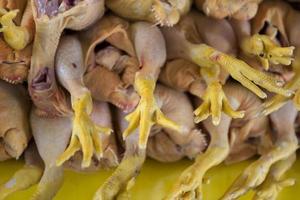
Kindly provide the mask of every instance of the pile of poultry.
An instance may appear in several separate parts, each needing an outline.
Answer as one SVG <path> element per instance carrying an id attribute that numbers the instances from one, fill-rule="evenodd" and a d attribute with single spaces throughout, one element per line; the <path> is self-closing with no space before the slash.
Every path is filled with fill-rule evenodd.
<path id="1" fill-rule="evenodd" d="M 64 168 L 80 171 L 95 171 L 114 167 L 114 173 L 95 191 L 94 200 L 130 199 L 129 193 L 147 157 L 163 162 L 174 162 L 187 157 L 195 161 L 179 176 L 172 189 L 165 195 L 168 200 L 203 199 L 203 180 L 208 170 L 224 162 L 228 164 L 239 162 L 252 158 L 258 158 L 243 171 L 220 199 L 225 200 L 237 199 L 251 190 L 255 191 L 255 200 L 275 200 L 283 188 L 293 185 L 296 180 L 285 175 L 295 162 L 298 145 L 296 131 L 300 123 L 297 117 L 300 106 L 300 9 L 298 1 L 260 0 L 0 0 L 0 107 L 0 161 L 23 158 L 26 164 L 0 187 L 0 199 L 4 199 L 11 194 L 38 184 L 32 199 L 41 200 L 53 199 L 63 184 Z"/>

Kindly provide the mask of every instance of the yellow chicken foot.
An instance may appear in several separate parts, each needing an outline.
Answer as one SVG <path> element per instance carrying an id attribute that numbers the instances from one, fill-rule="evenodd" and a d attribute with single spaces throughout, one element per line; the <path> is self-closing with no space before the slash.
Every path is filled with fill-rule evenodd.
<path id="1" fill-rule="evenodd" d="M 286 96 L 290 96 L 294 93 L 289 90 L 280 87 L 283 83 L 279 80 L 273 77 L 255 69 L 251 67 L 243 61 L 223 53 L 216 50 L 208 45 L 202 44 L 201 45 L 189 44 L 188 49 L 190 57 L 195 63 L 202 67 L 212 67 L 216 65 L 224 68 L 232 77 L 254 93 L 261 98 L 266 98 L 267 96 L 257 85 L 261 86 L 269 91 Z"/>
<path id="2" fill-rule="evenodd" d="M 98 158 L 103 157 L 103 150 L 101 138 L 101 134 L 106 134 L 108 135 L 113 131 L 109 128 L 107 128 L 98 126 L 91 120 L 90 115 L 92 108 L 92 100 L 90 92 L 86 92 L 84 95 L 77 99 L 77 98 L 72 100 L 72 107 L 74 111 L 73 126 L 72 134 L 70 143 L 68 147 L 64 153 L 60 157 L 57 161 L 57 165 L 61 165 L 67 160 L 75 154 L 82 147 L 83 156 L 82 167 L 87 167 L 90 165 L 92 156 L 93 156 L 94 152 Z"/>
<path id="3" fill-rule="evenodd" d="M 246 168 L 246 170 L 237 178 L 233 184 L 225 194 L 222 198 L 222 200 L 230 200 L 237 199 L 244 194 L 250 190 L 255 188 L 262 184 L 266 178 L 269 172 L 272 165 L 277 162 L 285 159 L 292 155 L 296 150 L 298 148 L 294 141 L 280 141 L 271 151 L 266 154 L 261 156 L 259 160 L 256 161 Z"/>
<path id="4" fill-rule="evenodd" d="M 243 51 L 247 54 L 251 55 L 258 56 L 264 68 L 267 70 L 269 69 L 269 64 L 271 63 L 276 65 L 279 64 L 286 65 L 290 65 L 293 60 L 292 55 L 293 57 L 293 52 L 295 48 L 293 46 L 289 47 L 281 47 L 277 45 L 274 41 L 272 41 L 270 37 L 266 35 L 262 35 L 256 34 L 252 36 L 245 38 L 242 42 L 241 47 Z"/>
<path id="5" fill-rule="evenodd" d="M 0 32 L 3 32 L 4 39 L 7 43 L 11 47 L 16 50 L 21 50 L 25 48 L 30 40 L 30 34 L 26 28 L 17 26 L 14 24 L 13 19 L 17 16 L 18 10 L 14 10 L 4 13 L 0 18 L 0 23 L 2 26 L 2 28 L 0 28 Z M 0 12 L 1 14 L 3 11 L 2 9 L 2 12 Z"/>
<path id="6" fill-rule="evenodd" d="M 6 197 L 15 192 L 18 191 L 26 189 L 35 184 L 39 181 L 42 175 L 43 171 L 40 167 L 35 166 L 31 165 L 25 165 L 23 168 L 16 172 L 10 180 L 4 184 L 0 186 L 0 200 L 4 200 Z"/>
<path id="7" fill-rule="evenodd" d="M 96 200 L 110 200 L 115 198 L 120 199 L 127 199 L 128 195 L 127 191 L 131 188 L 134 183 L 135 177 L 138 175 L 141 168 L 145 160 L 145 150 L 140 150 L 140 153 L 134 154 L 136 155 L 125 156 L 124 158 L 118 167 L 114 172 L 109 178 L 101 187 L 96 193 L 93 199 Z"/>
<path id="8" fill-rule="evenodd" d="M 178 180 L 175 183 L 171 191 L 165 199 L 168 200 L 178 200 L 187 199 L 192 200 L 196 199 L 202 200 L 203 196 L 202 185 L 205 180 L 204 179 L 205 174 L 208 170 L 224 161 L 229 153 L 229 147 L 228 136 L 226 132 L 217 131 L 223 129 L 223 126 L 221 127 L 216 127 L 210 130 L 211 137 L 211 141 L 209 146 L 205 153 L 198 156 L 196 159 L 194 164 L 186 169 L 180 176 Z M 215 126 L 211 124 L 210 127 Z"/>
<path id="9" fill-rule="evenodd" d="M 169 128 L 175 130 L 179 132 L 181 127 L 166 117 L 159 108 L 157 104 L 154 96 L 155 82 L 153 79 L 145 77 L 140 76 L 137 73 L 135 80 L 135 84 L 134 82 L 135 89 L 141 98 L 139 103 L 136 109 L 125 118 L 129 123 L 128 128 L 124 131 L 123 136 L 124 139 L 132 133 L 136 129 L 140 126 L 139 139 L 139 147 L 144 150 L 146 147 L 151 127 L 156 123 L 164 127 Z"/>
<path id="10" fill-rule="evenodd" d="M 291 186 L 295 184 L 295 180 L 291 178 L 287 179 L 283 179 L 285 178 L 283 177 L 287 170 L 289 170 L 292 166 L 296 159 L 296 154 L 294 154 L 285 160 L 282 160 L 277 163 L 273 166 L 272 167 L 269 174 L 267 178 L 261 186 L 256 189 L 256 193 L 253 199 L 254 200 L 276 200 L 281 190 L 287 187 Z"/>
<path id="11" fill-rule="evenodd" d="M 232 118 L 243 118 L 245 112 L 241 111 L 235 111 L 231 106 L 222 89 L 222 85 L 218 82 L 216 81 L 209 84 L 203 97 L 202 96 L 203 102 L 194 112 L 195 116 L 196 114 L 195 122 L 198 123 L 206 119 L 211 115 L 212 115 L 212 121 L 214 125 L 218 125 L 220 122 L 221 117 L 221 113 L 222 111 Z"/>

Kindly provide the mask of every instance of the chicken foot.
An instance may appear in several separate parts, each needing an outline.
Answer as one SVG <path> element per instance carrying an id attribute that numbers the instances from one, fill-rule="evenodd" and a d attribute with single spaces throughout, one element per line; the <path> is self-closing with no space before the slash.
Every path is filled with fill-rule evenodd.
<path id="1" fill-rule="evenodd" d="M 126 118 L 129 122 L 128 128 L 123 132 L 123 138 L 125 138 L 129 135 L 140 125 L 139 140 L 139 147 L 145 150 L 151 127 L 156 123 L 174 130 L 180 131 L 180 127 L 175 123 L 164 116 L 158 106 L 154 96 L 154 92 L 156 83 L 160 69 L 163 65 L 166 59 L 165 43 L 162 35 L 158 28 L 151 25 L 151 24 L 143 22 L 134 23 L 131 28 L 137 56 L 142 68 L 137 72 L 135 77 L 134 88 L 141 98 L 137 107 L 133 112 L 126 116 Z"/>
<path id="2" fill-rule="evenodd" d="M 146 153 L 145 149 L 141 149 L 137 146 L 138 142 L 138 132 L 136 132 L 127 137 L 126 142 L 126 150 L 125 155 L 121 162 L 117 168 L 114 172 L 103 184 L 97 191 L 93 199 L 96 200 L 110 200 L 116 198 L 126 197 L 126 193 L 132 186 L 134 184 L 135 178 L 139 173 L 141 169 L 146 157 Z"/>
<path id="3" fill-rule="evenodd" d="M 192 58 L 199 66 L 212 67 L 213 65 L 217 65 L 225 69 L 231 76 L 233 78 L 240 82 L 243 86 L 247 88 L 253 92 L 261 98 L 265 98 L 268 96 L 256 85 L 259 85 L 264 88 L 270 91 L 281 94 L 284 96 L 292 96 L 292 91 L 277 87 L 282 85 L 280 81 L 275 79 L 272 77 L 250 67 L 246 63 L 242 61 L 220 52 L 204 44 L 203 44 L 192 47 L 191 50 Z M 208 90 L 205 94 L 210 96 L 205 96 L 204 102 L 195 113 L 197 116 L 198 121 L 207 118 L 210 114 L 214 113 L 213 120 L 216 125 L 220 122 L 220 114 L 222 110 L 226 113 L 235 118 L 239 117 L 243 117 L 242 112 L 235 112 L 229 105 L 226 100 L 226 96 L 222 94 L 221 89 L 222 91 L 221 85 L 217 82 L 213 82 L 208 86 Z M 211 112 L 203 112 L 204 108 L 209 106 L 208 101 L 208 97 L 212 99 L 210 107 L 211 107 Z M 222 100 L 223 102 L 223 107 L 222 104 Z"/>
<path id="4" fill-rule="evenodd" d="M 209 126 L 210 136 L 211 134 L 211 140 L 207 150 L 206 150 L 204 154 L 200 155 L 196 158 L 195 163 L 184 171 L 174 185 L 171 191 L 167 196 L 166 199 L 172 200 L 175 199 L 202 199 L 202 184 L 205 173 L 210 169 L 215 166 L 223 162 L 228 155 L 230 150 L 229 147 L 228 135 L 226 134 L 228 130 L 230 122 L 230 118 L 222 115 L 222 122 L 219 126 L 215 126 L 208 120 L 204 121 L 205 126 Z"/>
<path id="5" fill-rule="evenodd" d="M 103 151 L 102 144 L 98 135 L 99 133 L 104 134 L 110 134 L 111 129 L 98 126 L 94 124 L 90 117 L 92 110 L 92 99 L 90 91 L 85 86 L 83 83 L 83 75 L 85 71 L 83 63 L 83 57 L 80 42 L 74 37 L 69 36 L 61 39 L 61 42 L 58 48 L 56 59 L 56 65 L 57 75 L 60 82 L 69 92 L 71 95 L 72 107 L 74 111 L 72 134 L 70 145 L 57 161 L 57 164 L 60 165 L 70 158 L 77 151 L 82 147 L 83 155 L 82 167 L 87 167 L 90 165 L 93 154 L 95 152 L 98 158 L 103 157 Z"/>

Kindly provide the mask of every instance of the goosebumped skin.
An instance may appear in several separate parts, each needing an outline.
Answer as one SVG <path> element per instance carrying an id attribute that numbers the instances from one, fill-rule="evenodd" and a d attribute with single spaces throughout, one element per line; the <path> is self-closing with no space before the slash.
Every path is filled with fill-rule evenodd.
<path id="1" fill-rule="evenodd" d="M 252 68 L 245 62 L 230 56 L 235 54 L 237 50 L 236 38 L 233 30 L 229 22 L 222 20 L 216 20 L 205 16 L 196 12 L 190 12 L 173 28 L 161 28 L 165 37 L 167 46 L 167 53 L 168 59 L 184 59 L 193 63 L 199 66 L 199 70 L 208 87 L 204 95 L 205 101 L 196 113 L 199 121 L 206 119 L 209 115 L 213 116 L 214 125 L 217 125 L 220 121 L 221 112 L 224 111 L 232 117 L 242 117 L 242 112 L 236 112 L 230 108 L 224 95 L 220 95 L 220 89 L 214 89 L 221 87 L 220 83 L 225 80 L 220 79 L 220 75 L 225 71 L 247 88 L 263 99 L 266 95 L 257 85 L 261 86 L 269 90 L 289 97 L 292 93 L 279 87 L 280 81 L 259 71 Z"/>
<path id="2" fill-rule="evenodd" d="M 139 130 L 137 129 L 125 139 L 125 154 L 120 164 L 113 174 L 98 190 L 93 199 L 112 199 L 130 195 L 126 192 L 134 185 L 135 180 L 139 173 L 145 160 L 146 154 L 154 159 L 165 162 L 173 162 L 184 157 L 192 158 L 203 151 L 206 146 L 206 141 L 204 136 L 200 131 L 196 129 L 193 120 L 192 108 L 191 104 L 185 95 L 181 93 L 161 85 L 157 85 L 155 92 L 155 97 L 161 110 L 166 113 L 166 116 L 183 126 L 182 131 L 179 132 L 159 126 L 152 127 L 148 143 L 147 150 L 139 148 Z M 118 109 L 118 124 L 121 130 L 119 131 L 119 135 L 127 128 L 128 124 L 124 118 L 125 114 Z M 179 100 L 183 103 L 179 107 L 175 102 Z"/>
<path id="3" fill-rule="evenodd" d="M 38 107 L 37 111 L 40 115 L 51 116 L 63 116 L 70 113 L 66 100 L 65 94 L 60 89 L 56 82 L 54 74 L 54 58 L 61 34 L 66 27 L 73 30 L 80 30 L 89 26 L 102 16 L 104 12 L 104 0 L 89 0 L 81 1 L 69 9 L 58 13 L 54 16 L 49 15 L 46 13 L 41 12 L 41 10 L 45 9 L 42 4 L 38 4 L 38 0 L 32 0 L 33 13 L 36 26 L 36 33 L 34 41 L 31 63 L 28 80 L 30 94 L 34 103 Z"/>
<path id="4" fill-rule="evenodd" d="M 233 108 L 239 108 L 245 110 L 245 117 L 242 119 L 233 119 L 223 114 L 222 115 L 220 123 L 218 126 L 213 125 L 210 119 L 204 120 L 204 126 L 210 135 L 211 140 L 207 150 L 201 155 L 197 156 L 195 163 L 184 171 L 174 185 L 171 192 L 167 195 L 166 199 L 179 199 L 187 196 L 190 199 L 202 199 L 203 195 L 202 186 L 203 178 L 208 170 L 226 160 L 230 162 L 235 162 L 243 160 L 253 156 L 253 155 L 263 153 L 260 149 L 267 149 L 271 143 L 268 133 L 269 125 L 266 117 L 256 118 L 255 107 L 261 105 L 261 101 L 253 94 L 238 84 L 227 83 L 224 87 L 224 90 Z M 254 145 L 247 139 L 256 138 L 258 143 Z M 229 141 L 229 134 L 232 135 Z"/>
<path id="5" fill-rule="evenodd" d="M 231 17 L 235 19 L 242 20 L 248 20 L 254 17 L 257 11 L 259 5 L 262 0 L 195 0 L 196 7 L 207 15 L 215 18 L 222 19 L 227 17 Z"/>
<path id="6" fill-rule="evenodd" d="M 163 26 L 172 26 L 179 22 L 181 16 L 189 12 L 190 8 L 192 4 L 192 0 L 170 0 L 166 1 L 156 0 L 109 0 L 105 2 L 107 7 L 118 15 L 128 19 L 135 20 L 146 21 Z"/>
<path id="7" fill-rule="evenodd" d="M 22 85 L 15 86 L 0 80 L 0 89 L 1 97 L 0 101 L 1 111 L 0 120 L 1 118 L 0 129 L 0 135 L 1 139 L 0 148 L 0 161 L 6 160 L 12 158 L 18 159 L 26 148 L 31 136 L 29 129 L 29 117 L 28 115 L 30 107 L 30 103 L 25 89 Z"/>

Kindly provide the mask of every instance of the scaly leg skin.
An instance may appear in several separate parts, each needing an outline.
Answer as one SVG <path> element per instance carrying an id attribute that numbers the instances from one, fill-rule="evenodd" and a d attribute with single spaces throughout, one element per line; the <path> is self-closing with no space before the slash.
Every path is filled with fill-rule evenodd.
<path id="1" fill-rule="evenodd" d="M 254 200 L 276 200 L 281 190 L 287 187 L 291 186 L 295 184 L 295 180 L 293 179 L 284 179 L 284 175 L 292 166 L 296 159 L 296 154 L 294 154 L 285 160 L 282 160 L 272 166 L 272 167 L 269 174 L 267 178 L 261 186 L 256 189 L 256 193 L 253 199 Z"/>
<path id="2" fill-rule="evenodd" d="M 118 167 L 108 180 L 106 181 L 96 193 L 94 197 L 94 200 L 109 200 L 113 199 L 117 196 L 117 199 L 125 199 L 129 196 L 127 192 L 131 187 L 134 183 L 134 179 L 138 174 L 144 162 L 145 158 L 145 151 L 141 149 L 141 152 L 136 154 L 137 155 L 132 155 L 124 157 L 124 158 Z"/>
<path id="3" fill-rule="evenodd" d="M 4 184 L 0 186 L 0 200 L 4 200 L 6 197 L 15 192 L 18 191 L 26 189 L 35 184 L 39 181 L 42 175 L 43 171 L 40 167 L 32 165 L 25 165 L 21 170 L 17 171 L 9 181 Z"/>
<path id="4" fill-rule="evenodd" d="M 212 115 L 212 121 L 214 125 L 218 125 L 220 122 L 221 116 L 221 112 L 223 111 L 229 116 L 233 118 L 243 118 L 245 112 L 241 111 L 237 111 L 233 110 L 231 106 L 222 89 L 222 85 L 218 82 L 216 81 L 209 84 L 203 97 L 202 98 L 204 102 L 194 111 L 195 116 L 196 114 L 195 122 L 198 123 L 206 119 L 211 115 Z"/>
<path id="5" fill-rule="evenodd" d="M 197 45 L 189 43 L 188 48 L 188 53 L 190 58 L 197 64 L 202 67 L 211 67 L 217 65 L 224 68 L 232 77 L 239 82 L 244 86 L 261 98 L 266 98 L 267 96 L 257 85 L 261 86 L 269 91 L 289 97 L 294 93 L 289 90 L 280 87 L 283 83 L 279 80 L 273 77 L 255 69 L 251 67 L 243 61 L 223 53 L 218 51 L 211 47 L 205 44 Z"/>
<path id="6" fill-rule="evenodd" d="M 76 153 L 82 147 L 83 156 L 82 167 L 84 168 L 89 166 L 91 162 L 92 157 L 95 151 L 97 157 L 100 158 L 103 156 L 103 151 L 102 142 L 99 134 L 106 134 L 108 135 L 113 131 L 109 128 L 101 127 L 96 125 L 90 118 L 90 114 L 92 110 L 92 100 L 90 92 L 87 92 L 81 97 L 72 101 L 72 107 L 74 111 L 73 126 L 72 134 L 70 143 L 68 147 L 65 151 L 60 157 L 57 161 L 58 166 L 62 165 L 62 164 Z"/>
<path id="7" fill-rule="evenodd" d="M 215 126 L 208 120 L 204 121 L 205 125 L 208 129 L 211 136 L 211 141 L 209 146 L 205 153 L 197 157 L 195 163 L 184 171 L 176 182 L 171 192 L 167 195 L 166 200 L 196 199 L 203 199 L 202 194 L 203 196 L 202 186 L 204 179 L 204 175 L 208 170 L 224 161 L 228 155 L 230 150 L 229 147 L 228 134 L 228 129 L 230 122 L 230 118 L 226 116 L 222 115 L 221 125 Z"/>
<path id="8" fill-rule="evenodd" d="M 256 34 L 250 37 L 246 37 L 242 42 L 241 47 L 243 51 L 247 54 L 257 56 L 259 57 L 262 64 L 265 69 L 268 70 L 269 68 L 269 64 L 271 63 L 276 65 L 279 64 L 286 65 L 290 65 L 293 60 L 292 55 L 293 57 L 293 52 L 295 48 L 293 46 L 289 47 L 282 47 L 278 46 L 275 42 L 273 42 L 269 36 L 265 35 L 262 35 Z"/>
<path id="9" fill-rule="evenodd" d="M 5 40 L 9 46 L 16 50 L 21 50 L 25 48 L 30 40 L 30 35 L 27 29 L 23 27 L 16 26 L 13 21 L 13 19 L 17 16 L 18 10 L 11 10 L 13 11 L 9 11 L 3 15 L 0 19 L 0 24 L 2 25 L 2 29 L 1 27 L 0 32 L 3 32 L 3 35 Z"/>
<path id="10" fill-rule="evenodd" d="M 180 132 L 181 127 L 166 117 L 164 115 L 156 103 L 155 97 L 154 96 L 155 82 L 153 79 L 139 75 L 137 72 L 134 85 L 137 92 L 141 97 L 140 101 L 137 108 L 133 112 L 126 116 L 126 120 L 130 122 L 126 130 L 124 131 L 123 136 L 124 140 L 128 136 L 133 133 L 135 129 L 137 129 L 140 123 L 139 143 L 139 147 L 145 150 L 148 139 L 150 132 L 151 127 L 156 123 L 164 127 Z"/>

